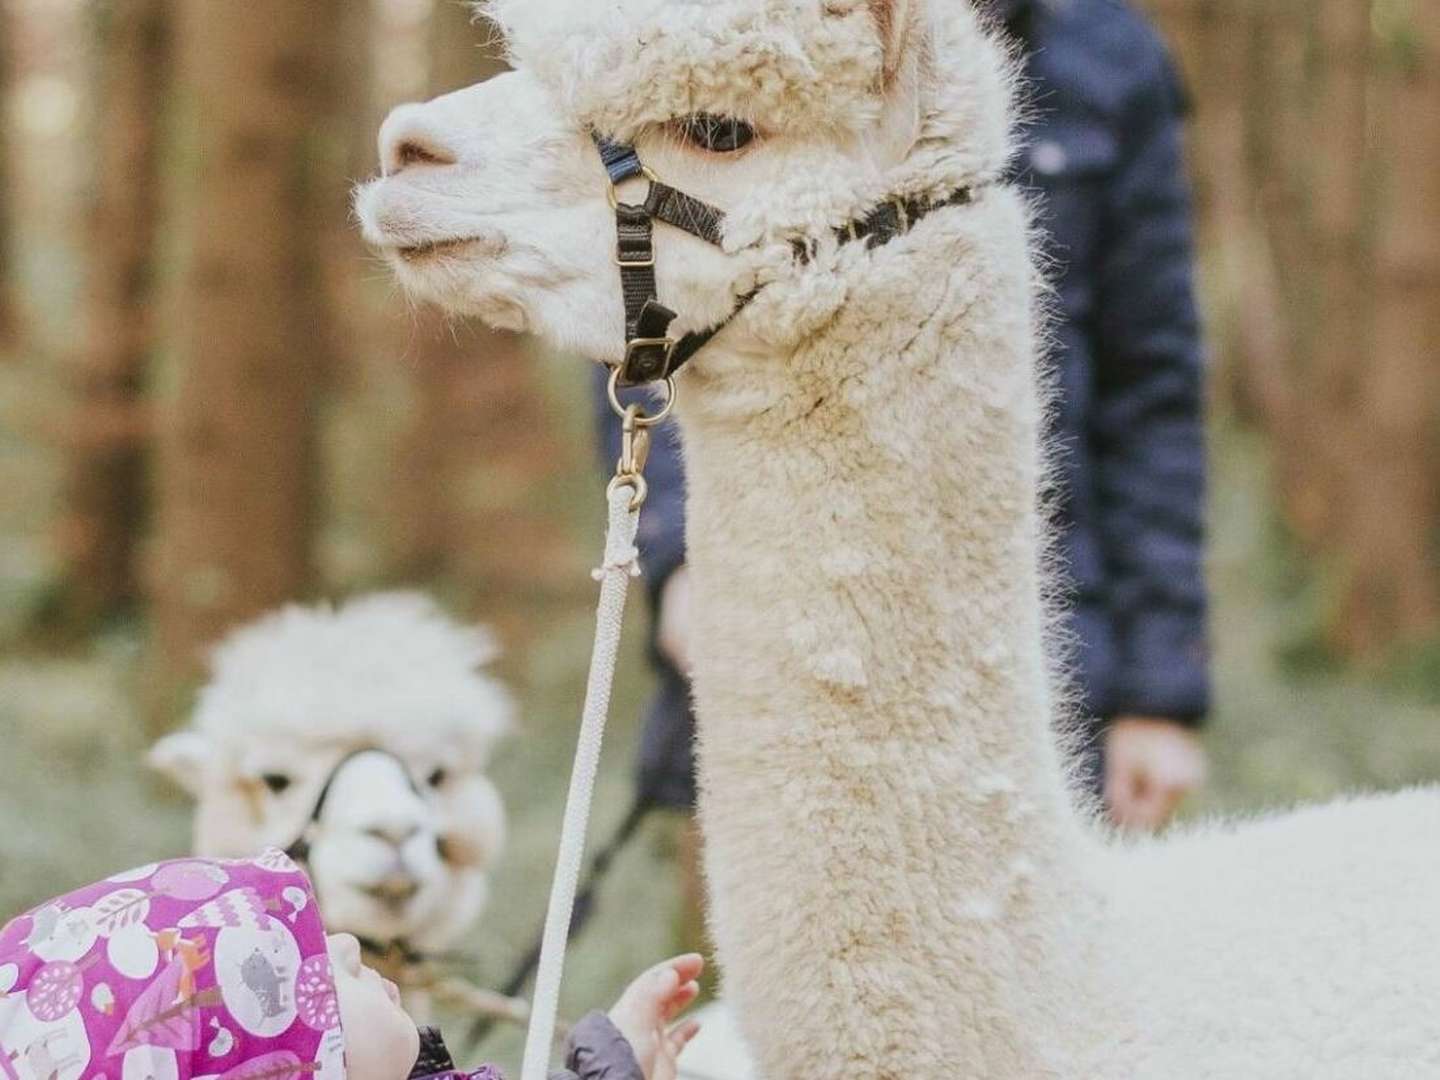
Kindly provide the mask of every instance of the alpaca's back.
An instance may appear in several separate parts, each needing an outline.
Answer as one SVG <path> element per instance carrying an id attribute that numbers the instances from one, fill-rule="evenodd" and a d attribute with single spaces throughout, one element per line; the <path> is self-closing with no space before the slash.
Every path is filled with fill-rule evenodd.
<path id="1" fill-rule="evenodd" d="M 1440 790 L 1427 789 L 1344 801 L 1237 825 L 1210 826 L 1112 854 L 1117 974 L 1133 995 L 1135 1030 L 1120 1033 L 1119 1056 L 1127 1063 L 1115 1075 L 1158 1078 L 1391 1080 L 1440 1076 Z"/>

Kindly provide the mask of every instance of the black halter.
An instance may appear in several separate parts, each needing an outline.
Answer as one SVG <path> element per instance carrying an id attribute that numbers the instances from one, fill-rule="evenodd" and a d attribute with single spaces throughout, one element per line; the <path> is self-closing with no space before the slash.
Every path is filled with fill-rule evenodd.
<path id="1" fill-rule="evenodd" d="M 713 326 L 674 339 L 668 330 L 678 314 L 658 301 L 652 228 L 657 220 L 683 230 L 717 247 L 722 246 L 725 212 L 664 183 L 642 163 L 635 148 L 595 136 L 595 142 L 608 175 L 617 228 L 616 261 L 620 270 L 626 334 L 624 357 L 618 369 L 618 384 L 628 386 L 660 381 L 673 375 L 739 314 L 757 294 L 758 288 L 738 298 L 730 314 Z M 839 244 L 864 240 L 867 249 L 875 248 L 904 233 L 925 215 L 943 207 L 971 204 L 975 190 L 967 185 L 940 199 L 894 197 L 873 207 L 867 214 L 833 230 Z M 614 193 L 621 181 L 641 176 L 649 180 L 649 190 L 642 204 L 622 203 Z M 814 241 L 795 240 L 793 246 L 797 261 L 808 262 L 815 252 Z"/>
<path id="2" fill-rule="evenodd" d="M 391 758 L 399 766 L 411 789 L 417 795 L 421 794 L 409 769 L 397 755 L 380 747 L 364 746 L 352 750 L 341 757 L 329 771 L 296 838 L 284 849 L 285 853 L 298 862 L 308 862 L 311 846 L 309 835 L 312 827 L 319 822 L 328 800 L 333 785 L 338 775 L 347 764 L 358 756 L 369 753 L 377 753 Z"/>

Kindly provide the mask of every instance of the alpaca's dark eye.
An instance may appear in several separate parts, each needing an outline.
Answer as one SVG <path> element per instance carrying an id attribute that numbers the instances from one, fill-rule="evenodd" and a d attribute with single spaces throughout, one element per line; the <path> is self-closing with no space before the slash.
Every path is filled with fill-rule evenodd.
<path id="1" fill-rule="evenodd" d="M 449 777 L 448 771 L 443 767 L 435 767 L 427 777 L 427 782 L 431 788 L 438 788 L 445 784 Z"/>
<path id="2" fill-rule="evenodd" d="M 282 773 L 262 773 L 260 780 L 273 795 L 280 795 L 290 788 L 292 781 L 291 777 Z"/>
<path id="3" fill-rule="evenodd" d="M 741 120 L 708 114 L 694 114 L 679 121 L 679 127 L 687 141 L 699 148 L 718 153 L 728 153 L 738 151 L 752 142 L 756 133 L 751 125 Z"/>

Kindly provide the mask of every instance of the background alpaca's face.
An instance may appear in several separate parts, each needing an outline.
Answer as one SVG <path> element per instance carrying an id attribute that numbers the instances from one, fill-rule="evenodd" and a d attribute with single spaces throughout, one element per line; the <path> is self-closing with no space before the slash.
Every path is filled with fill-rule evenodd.
<path id="1" fill-rule="evenodd" d="M 497 651 L 486 629 L 453 623 L 424 597 L 399 592 L 359 598 L 340 608 L 287 608 L 235 632 L 213 653 L 211 678 L 201 692 L 191 727 L 160 740 L 150 760 L 196 798 L 195 845 L 198 854 L 240 857 L 268 847 L 286 848 L 303 835 L 309 845 L 309 865 L 330 928 L 383 942 L 403 938 L 424 950 L 447 946 L 478 917 L 487 893 L 489 872 L 502 844 L 506 821 L 497 791 L 485 773 L 493 746 L 509 727 L 513 706 L 506 690 L 483 669 Z M 315 812 L 327 779 L 330 785 L 319 813 Z"/>
<path id="2" fill-rule="evenodd" d="M 421 948 L 436 949 L 451 943 L 478 918 L 488 893 L 488 874 L 503 842 L 504 813 L 496 788 L 481 771 L 478 756 L 452 745 L 442 760 L 432 749 L 391 741 L 383 753 L 361 753 L 339 764 L 351 750 L 344 745 L 271 730 L 256 738 L 215 738 L 191 731 L 175 738 L 188 741 L 160 748 L 166 772 L 183 780 L 196 797 L 195 848 L 201 854 L 237 858 L 268 847 L 287 848 L 305 829 L 323 784 L 335 772 L 322 812 L 309 834 L 309 864 L 329 927 L 381 942 L 403 939 Z"/>
<path id="3" fill-rule="evenodd" d="M 709 4 L 631 0 L 596 11 L 573 0 L 496 4 L 496 17 L 508 33 L 518 70 L 425 104 L 401 106 L 388 118 L 379 137 L 383 176 L 359 190 L 355 203 L 367 240 L 386 255 L 406 289 L 451 310 L 479 316 L 496 326 L 541 334 L 554 346 L 602 360 L 620 359 L 624 329 L 606 178 L 589 133 L 594 129 L 634 142 L 646 163 L 668 183 L 727 211 L 726 254 L 668 225 L 656 226 L 658 295 L 681 314 L 680 332 L 718 322 L 767 265 L 778 270 L 791 260 L 786 237 L 845 220 L 863 187 L 901 159 L 917 136 L 916 62 L 900 51 L 898 27 L 908 25 L 909 5 L 808 0 L 738 0 Z M 731 143 L 692 121 L 701 116 L 724 118 Z M 643 199 L 643 181 L 633 181 L 620 195 L 630 201 Z"/>

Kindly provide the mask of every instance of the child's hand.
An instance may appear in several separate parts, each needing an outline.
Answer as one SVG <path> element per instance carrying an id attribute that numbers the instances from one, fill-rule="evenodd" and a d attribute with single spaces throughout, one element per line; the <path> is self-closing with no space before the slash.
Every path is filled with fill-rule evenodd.
<path id="1" fill-rule="evenodd" d="M 692 1020 L 669 1026 L 672 1020 L 695 1000 L 699 992 L 698 978 L 704 967 L 703 958 L 696 954 L 688 954 L 665 961 L 642 974 L 629 985 L 609 1013 L 610 1020 L 629 1042 L 647 1080 L 676 1080 L 678 1054 L 699 1030 L 699 1023 Z"/>

